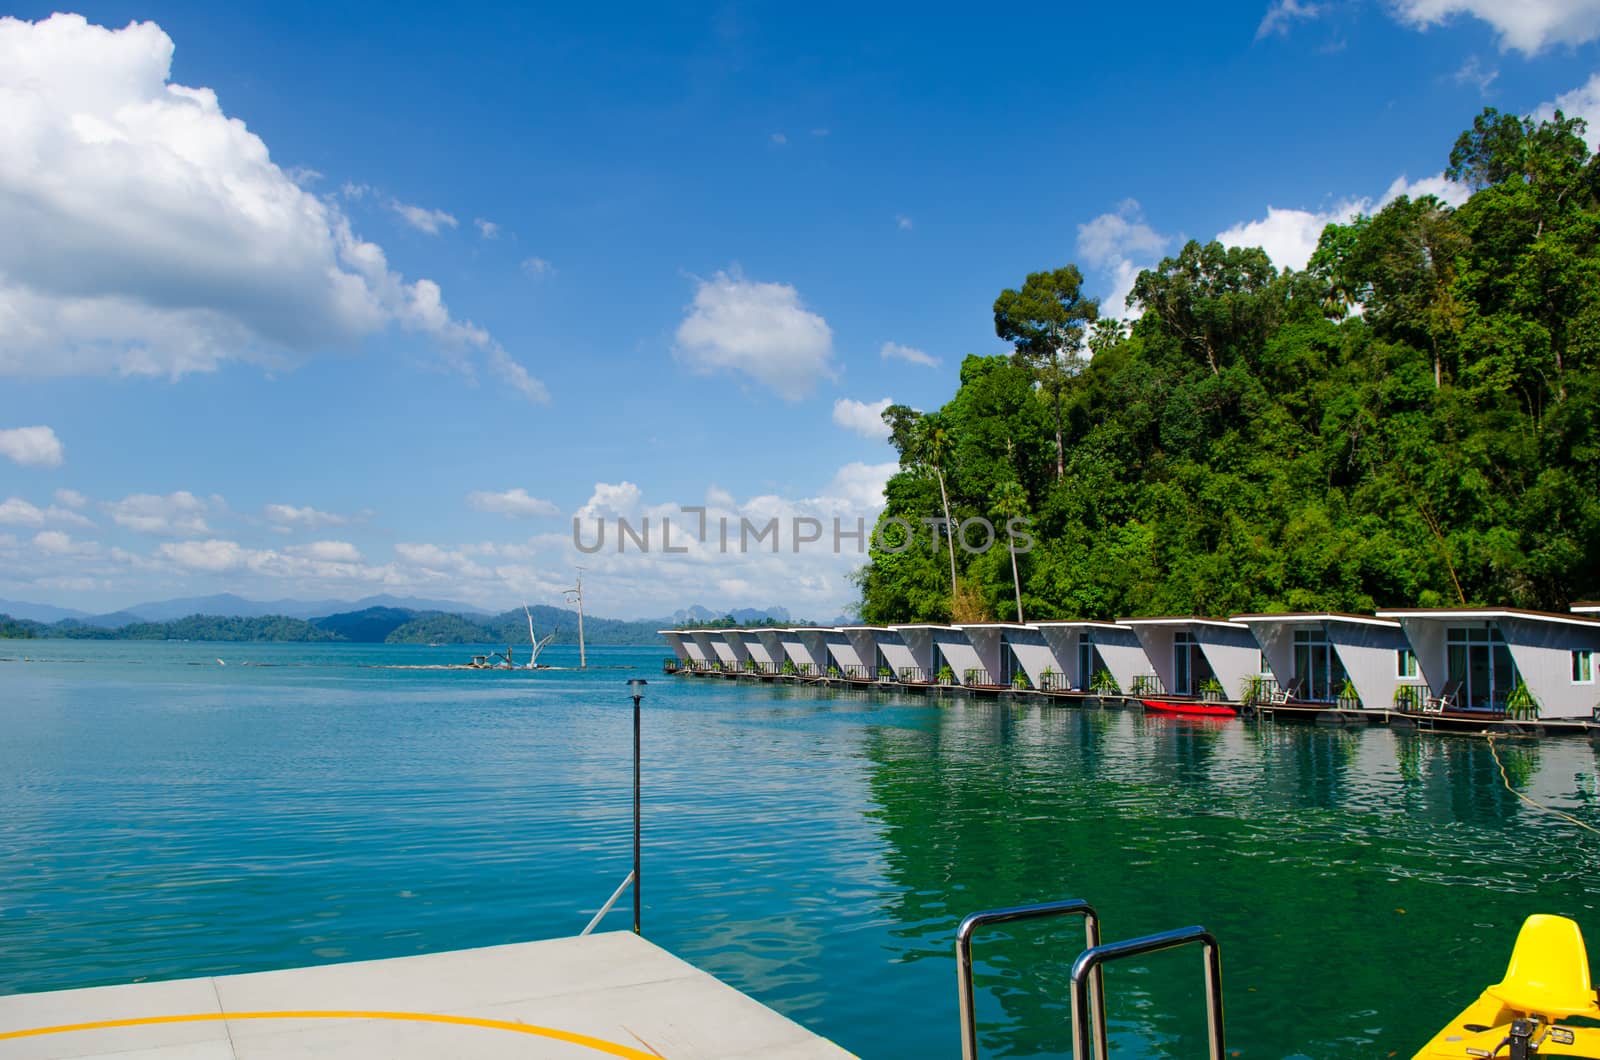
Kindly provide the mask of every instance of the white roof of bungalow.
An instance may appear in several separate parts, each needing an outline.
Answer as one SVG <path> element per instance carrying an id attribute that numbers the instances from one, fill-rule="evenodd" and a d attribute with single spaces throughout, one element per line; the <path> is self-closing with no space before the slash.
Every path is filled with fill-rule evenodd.
<path id="1" fill-rule="evenodd" d="M 910 623 L 906 624 L 895 624 L 887 627 L 893 630 L 910 629 L 922 629 L 947 630 L 955 628 L 947 624 L 927 623 Z"/>
<path id="2" fill-rule="evenodd" d="M 1379 618 L 1438 620 L 1444 621 L 1456 620 L 1518 619 L 1581 626 L 1587 628 L 1600 627 L 1600 618 L 1592 618 L 1577 614 L 1567 614 L 1535 611 L 1512 608 L 1412 608 L 1380 610 L 1375 614 Z"/>
<path id="3" fill-rule="evenodd" d="M 1189 616 L 1162 616 L 1158 617 L 1118 618 L 1116 624 L 1122 626 L 1148 625 L 1155 626 L 1175 626 L 1196 625 L 1223 628 L 1237 628 L 1244 623 L 1223 619 L 1214 619 Z"/>
<path id="4" fill-rule="evenodd" d="M 865 631 L 889 631 L 893 627 L 877 625 L 845 625 L 847 626 L 831 627 L 840 631 L 854 631 L 858 630 Z"/>
<path id="5" fill-rule="evenodd" d="M 954 624 L 950 628 L 963 630 L 970 629 L 1027 629 L 1032 628 L 1025 623 L 998 622 L 984 622 L 980 623 L 970 623 Z"/>
<path id="6" fill-rule="evenodd" d="M 1399 628 L 1399 623 L 1394 620 L 1367 615 L 1331 612 L 1305 613 L 1252 613 L 1230 615 L 1230 622 L 1247 624 L 1262 623 L 1323 622 L 1333 622 L 1374 626 L 1385 628 Z"/>
<path id="7" fill-rule="evenodd" d="M 1123 629 L 1116 622 L 1097 620 L 1048 620 L 1034 622 L 1025 624 L 1030 628 L 1038 629 L 1049 628 Z"/>
<path id="8" fill-rule="evenodd" d="M 1572 603 L 1570 610 L 1575 613 L 1600 613 L 1600 602 L 1589 601 Z"/>

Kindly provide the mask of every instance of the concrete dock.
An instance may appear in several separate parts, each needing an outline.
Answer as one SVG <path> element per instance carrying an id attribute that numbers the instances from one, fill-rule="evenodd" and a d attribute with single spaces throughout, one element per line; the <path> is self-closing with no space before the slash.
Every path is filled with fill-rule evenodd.
<path id="1" fill-rule="evenodd" d="M 681 1060 L 841 1060 L 851 1054 L 631 932 L 613 933 L 408 957 L 257 973 L 0 997 L 0 1060 L 291 1060 L 327 1057 L 367 1060 L 435 1060 L 442 1057 L 573 1060 L 597 1056 Z"/>

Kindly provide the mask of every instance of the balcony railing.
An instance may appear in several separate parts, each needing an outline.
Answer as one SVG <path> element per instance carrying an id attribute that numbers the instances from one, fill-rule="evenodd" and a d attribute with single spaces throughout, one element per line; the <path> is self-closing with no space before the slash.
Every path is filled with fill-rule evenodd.
<path id="1" fill-rule="evenodd" d="M 902 683 L 913 684 L 924 684 L 929 683 L 929 677 L 926 670 L 920 667 L 901 667 L 898 671 L 898 678 Z"/>
<path id="2" fill-rule="evenodd" d="M 987 669 L 974 667 L 963 670 L 961 683 L 965 686 L 987 686 L 992 684 Z"/>
<path id="3" fill-rule="evenodd" d="M 1065 674 L 1051 670 L 1047 670 L 1041 674 L 1039 686 L 1042 691 L 1071 691 L 1071 684 Z"/>
<path id="4" fill-rule="evenodd" d="M 1132 681 L 1130 692 L 1131 696 L 1154 695 L 1161 695 L 1166 693 L 1159 675 L 1152 673 L 1135 675 Z"/>

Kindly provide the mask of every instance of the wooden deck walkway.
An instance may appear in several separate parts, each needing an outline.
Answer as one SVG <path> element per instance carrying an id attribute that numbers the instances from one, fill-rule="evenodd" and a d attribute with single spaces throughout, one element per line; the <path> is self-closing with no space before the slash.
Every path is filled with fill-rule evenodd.
<path id="1" fill-rule="evenodd" d="M 617 932 L 464 951 L 257 973 L 0 997 L 0 1060 L 294 1060 L 329 1057 L 366 1060 L 435 1060 L 446 1056 L 488 1060 L 573 1060 L 601 1056 L 681 1060 L 842 1060 L 851 1054 L 631 932 Z"/>

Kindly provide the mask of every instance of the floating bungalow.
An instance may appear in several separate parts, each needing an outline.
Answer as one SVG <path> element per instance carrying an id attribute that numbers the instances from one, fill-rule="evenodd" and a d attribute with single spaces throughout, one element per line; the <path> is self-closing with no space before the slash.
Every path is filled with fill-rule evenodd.
<path id="1" fill-rule="evenodd" d="M 894 643 L 887 639 L 880 641 L 880 646 L 899 680 L 905 683 L 930 683 L 934 681 L 938 670 L 937 655 L 933 640 L 935 631 L 949 628 L 928 624 L 892 625 L 891 630 L 899 641 Z"/>
<path id="2" fill-rule="evenodd" d="M 1096 674 L 1105 671 L 1113 679 L 1118 690 L 1130 690 L 1140 675 L 1152 672 L 1150 661 L 1136 633 L 1131 628 L 1113 623 L 1090 621 L 1048 621 L 1029 624 L 1031 629 L 1037 630 L 1049 648 L 1051 658 L 1045 662 L 1058 676 L 1039 681 L 1035 686 L 1045 690 L 1087 692 L 1091 689 Z"/>
<path id="3" fill-rule="evenodd" d="M 1427 694 L 1415 657 L 1398 620 L 1340 613 L 1235 614 L 1230 621 L 1247 626 L 1262 653 L 1263 694 L 1293 702 L 1337 704 L 1347 708 L 1362 707 L 1370 709 L 1418 708 Z"/>
<path id="4" fill-rule="evenodd" d="M 1434 705 L 1448 711 L 1476 711 L 1517 714 L 1529 710 L 1523 695 L 1530 696 L 1540 719 L 1594 719 L 1599 698 L 1594 678 L 1595 655 L 1600 652 L 1600 618 L 1578 613 L 1559 614 L 1512 609 L 1463 608 L 1455 609 L 1395 609 L 1376 612 L 1378 618 L 1399 621 Z"/>
<path id="5" fill-rule="evenodd" d="M 1221 686 L 1223 699 L 1243 698 L 1248 682 L 1262 674 L 1261 650 L 1247 625 L 1231 621 L 1188 617 L 1120 618 L 1117 624 L 1134 630 L 1153 670 L 1136 677 L 1133 685 L 1124 688 L 1132 694 L 1200 695 L 1205 685 L 1212 680 Z"/>

